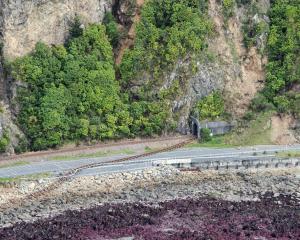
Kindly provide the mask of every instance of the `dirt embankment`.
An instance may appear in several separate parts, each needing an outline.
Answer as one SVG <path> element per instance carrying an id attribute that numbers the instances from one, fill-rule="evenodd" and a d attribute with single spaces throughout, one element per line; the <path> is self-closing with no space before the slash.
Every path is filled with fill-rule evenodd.
<path id="1" fill-rule="evenodd" d="M 115 62 L 116 62 L 117 65 L 120 65 L 122 61 L 122 59 L 125 53 L 125 51 L 134 45 L 134 43 L 136 35 L 136 27 L 139 22 L 140 22 L 141 18 L 141 10 L 143 6 L 145 1 L 143 0 L 137 0 L 136 3 L 136 7 L 134 16 L 132 19 L 132 23 L 128 31 L 127 36 L 122 39 L 121 39 L 118 50 Z"/>
<path id="2" fill-rule="evenodd" d="M 272 125 L 271 132 L 271 141 L 275 143 L 276 144 L 293 144 L 298 143 L 298 141 L 295 136 L 295 133 L 291 130 L 291 126 L 294 126 L 296 121 L 293 117 L 287 115 L 281 117 L 277 116 L 273 116 L 271 120 Z"/>

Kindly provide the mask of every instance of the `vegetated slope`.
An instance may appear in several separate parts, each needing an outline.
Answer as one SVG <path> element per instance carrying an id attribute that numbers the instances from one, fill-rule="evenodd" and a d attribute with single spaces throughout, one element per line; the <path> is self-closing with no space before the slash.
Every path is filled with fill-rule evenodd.
<path id="1" fill-rule="evenodd" d="M 137 8 L 135 12 L 135 16 L 133 18 L 133 23 L 132 23 L 125 39 L 121 39 L 120 44 L 119 42 L 119 47 L 115 62 L 118 66 L 122 61 L 122 59 L 126 50 L 133 46 L 134 44 L 136 32 L 136 26 L 139 22 L 141 18 L 140 13 L 141 15 L 141 8 L 142 8 L 144 4 L 144 0 L 137 0 L 136 2 L 136 6 Z"/>
<path id="2" fill-rule="evenodd" d="M 18 96 L 20 107 L 18 118 L 19 123 L 28 138 L 31 149 L 38 150 L 61 145 L 65 139 L 82 139 L 88 137 L 95 139 L 102 139 L 128 135 L 130 122 L 129 115 L 120 98 L 118 83 L 115 78 L 113 63 L 112 49 L 105 34 L 105 26 L 91 25 L 81 33 L 79 28 L 77 32 L 79 36 L 75 36 L 67 43 L 66 47 L 60 46 L 48 47 L 41 43 L 37 44 L 34 52 L 30 55 L 16 60 L 12 65 L 12 73 L 15 78 L 27 84 L 26 88 L 20 89 Z"/>
<path id="3" fill-rule="evenodd" d="M 270 27 L 266 51 L 269 61 L 266 67 L 266 83 L 264 88 L 253 100 L 250 106 L 249 112 L 245 115 L 245 121 L 250 121 L 256 117 L 257 113 L 261 115 L 265 112 L 270 111 L 276 111 L 279 115 L 269 119 L 272 124 L 271 135 L 271 140 L 275 143 L 279 143 L 283 144 L 294 143 L 300 140 L 299 136 L 299 125 L 300 117 L 299 113 L 300 101 L 300 91 L 299 87 L 300 71 L 299 53 L 300 49 L 300 38 L 299 34 L 300 20 L 300 4 L 299 0 L 291 0 L 287 1 L 276 1 L 272 2 L 269 15 L 270 19 Z"/>
<path id="4" fill-rule="evenodd" d="M 29 149 L 38 150 L 58 146 L 66 140 L 98 140 L 139 135 L 147 135 L 160 134 L 175 127 L 174 126 L 168 103 L 163 96 L 151 99 L 151 91 L 147 93 L 150 98 L 135 98 L 126 92 L 130 87 L 125 84 L 127 80 L 124 75 L 125 69 L 123 64 L 121 82 L 123 89 L 122 94 L 115 79 L 112 57 L 112 50 L 105 35 L 104 26 L 91 26 L 83 31 L 79 23 L 75 22 L 72 38 L 66 43 L 66 47 L 56 46 L 50 48 L 43 44 L 37 43 L 34 53 L 16 60 L 11 64 L 11 71 L 14 78 L 26 84 L 26 88 L 20 88 L 17 99 L 20 106 L 18 117 L 19 124 L 27 136 Z M 199 50 L 203 47 L 207 32 L 212 26 L 205 20 L 195 3 L 191 4 L 187 2 L 175 4 L 171 0 L 169 8 L 170 19 L 166 23 L 160 14 L 169 7 L 159 3 L 159 9 L 151 9 L 157 5 L 157 1 L 149 1 L 143 11 L 145 22 L 138 25 L 138 33 L 137 42 L 142 41 L 154 34 L 147 29 L 147 25 L 151 16 L 147 19 L 147 14 L 158 15 L 159 24 L 174 25 L 171 29 L 165 30 L 162 35 L 157 37 L 161 39 L 165 34 L 171 34 L 166 40 L 162 40 L 162 46 L 169 45 L 164 54 L 169 54 L 169 64 L 182 55 L 191 50 Z M 155 50 L 149 60 L 158 65 L 162 60 Z M 144 58 L 144 54 L 135 51 L 135 56 Z M 179 52 L 170 53 L 178 47 L 182 48 Z M 178 18 L 183 14 L 189 14 L 185 19 Z M 126 75 L 135 74 L 129 68 Z M 158 39 L 154 39 L 156 45 L 158 46 Z M 154 33 L 158 31 L 154 26 L 153 28 Z M 176 36 L 181 38 L 176 40 Z"/>
<path id="5" fill-rule="evenodd" d="M 299 72 L 298 64 L 299 38 L 297 34 L 299 13 L 298 0 L 292 0 L 282 3 L 272 2 L 270 19 L 267 14 L 271 4 L 267 0 L 247 1 L 226 0 L 219 2 L 212 0 L 179 1 L 175 0 L 149 0 L 144 3 L 128 0 L 119 4 L 117 12 L 112 6 L 112 14 L 108 11 L 104 19 L 104 26 L 88 26 L 85 16 L 79 13 L 69 37 L 66 30 L 64 39 L 69 38 L 63 46 L 49 46 L 39 43 L 31 54 L 16 60 L 10 65 L 14 81 L 9 90 L 13 94 L 10 99 L 11 105 L 16 113 L 19 125 L 25 133 L 26 138 L 21 138 L 17 151 L 36 150 L 59 146 L 66 141 L 94 141 L 125 137 L 148 136 L 176 131 L 186 134 L 189 130 L 189 115 L 194 112 L 199 101 L 207 96 L 220 95 L 222 109 L 215 109 L 214 119 L 234 120 L 244 116 L 251 102 L 250 112 L 246 113 L 246 121 L 255 118 L 256 112 L 277 109 L 281 112 L 292 112 L 297 115 L 298 104 L 297 84 Z M 124 22 L 130 21 L 132 26 L 127 30 L 130 42 L 123 38 Z M 266 78 L 265 73 L 266 57 L 268 53 L 271 61 L 268 65 Z M 119 66 L 114 66 L 113 51 L 118 60 Z M 285 39 L 278 39 L 279 34 L 286 35 Z M 110 6 L 110 0 L 100 6 Z M 268 81 L 264 89 L 265 77 Z M 62 16 L 55 15 L 58 20 Z M 271 29 L 268 37 L 270 22 Z M 3 48 L 8 49 L 9 44 Z M 263 89 L 262 93 L 255 97 Z M 291 62 L 295 63 L 292 68 Z"/>
<path id="6" fill-rule="evenodd" d="M 267 69 L 266 87 L 263 92 L 266 97 L 274 103 L 279 112 L 288 112 L 293 113 L 296 117 L 300 118 L 300 92 L 298 86 L 300 83 L 300 8 L 300 0 L 279 1 L 273 3 L 270 13 L 271 26 L 270 24 L 270 32 L 268 40 L 268 50 L 269 62 Z"/>

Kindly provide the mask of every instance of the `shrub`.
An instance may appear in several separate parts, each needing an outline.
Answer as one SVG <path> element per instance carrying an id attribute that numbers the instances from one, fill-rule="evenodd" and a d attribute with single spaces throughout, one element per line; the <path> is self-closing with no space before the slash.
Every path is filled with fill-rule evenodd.
<path id="1" fill-rule="evenodd" d="M 206 128 L 202 128 L 200 132 L 201 140 L 199 141 L 203 142 L 207 142 L 212 140 L 211 131 L 210 129 Z"/>
<path id="2" fill-rule="evenodd" d="M 106 32 L 109 38 L 111 44 L 115 49 L 118 45 L 119 41 L 121 37 L 121 34 L 118 29 L 118 25 L 116 20 L 114 16 L 113 16 L 111 12 L 107 12 L 105 16 L 103 22 L 103 23 L 106 27 Z"/>
<path id="3" fill-rule="evenodd" d="M 220 92 L 215 92 L 200 100 L 196 106 L 196 112 L 198 113 L 200 120 L 214 120 L 224 114 L 225 110 L 223 97 L 222 96 Z"/>
<path id="4" fill-rule="evenodd" d="M 225 17 L 225 18 L 229 18 L 229 17 L 233 16 L 235 3 L 235 0 L 222 0 L 223 13 Z"/>
<path id="5" fill-rule="evenodd" d="M 251 0 L 236 0 L 236 2 L 239 7 L 243 5 L 247 5 L 251 3 Z"/>
<path id="6" fill-rule="evenodd" d="M 280 113 L 285 113 L 289 111 L 290 107 L 290 103 L 289 99 L 285 96 L 278 96 L 274 97 L 274 103 L 275 103 L 277 108 Z"/>
<path id="7" fill-rule="evenodd" d="M 3 113 L 4 112 L 4 108 L 2 104 L 0 102 L 0 113 Z"/>
<path id="8" fill-rule="evenodd" d="M 73 39 L 71 38 L 76 38 L 82 35 L 83 34 L 83 30 L 81 20 L 79 16 L 76 16 L 73 22 L 70 27 L 70 38 Z"/>
<path id="9" fill-rule="evenodd" d="M 297 94 L 292 100 L 291 98 L 291 102 L 290 104 L 292 112 L 294 113 L 297 118 L 300 118 L 300 94 Z"/>
<path id="10" fill-rule="evenodd" d="M 9 135 L 7 131 L 4 131 L 4 132 L 1 138 L 0 139 L 0 153 L 4 153 L 6 151 L 8 144 L 9 146 L 10 140 Z"/>
<path id="11" fill-rule="evenodd" d="M 250 109 L 256 112 L 261 112 L 265 111 L 274 110 L 274 105 L 262 94 L 257 94 L 257 95 L 252 101 L 250 105 Z"/>
<path id="12" fill-rule="evenodd" d="M 243 119 L 246 121 L 250 121 L 254 119 L 255 117 L 255 115 L 253 111 L 248 111 L 244 114 Z"/>
<path id="13" fill-rule="evenodd" d="M 18 147 L 17 145 L 14 149 L 16 154 L 18 154 L 28 151 L 28 142 L 26 138 L 24 137 L 21 138 L 19 137 Z"/>
<path id="14" fill-rule="evenodd" d="M 268 24 L 263 20 L 257 23 L 254 23 L 252 19 L 250 19 L 245 22 L 244 22 L 242 27 L 243 33 L 244 44 L 247 49 L 248 47 L 248 49 L 253 46 L 256 45 L 257 38 L 263 34 L 264 33 L 268 33 L 269 29 L 268 28 Z"/>

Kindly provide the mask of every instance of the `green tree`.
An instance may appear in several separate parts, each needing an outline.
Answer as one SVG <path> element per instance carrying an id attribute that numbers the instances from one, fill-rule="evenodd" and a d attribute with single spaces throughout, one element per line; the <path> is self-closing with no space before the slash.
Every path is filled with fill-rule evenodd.
<path id="1" fill-rule="evenodd" d="M 276 105 L 280 112 L 286 112 L 293 106 L 290 102 L 289 96 L 284 94 L 296 83 L 299 83 L 300 75 L 300 57 L 299 53 L 300 49 L 300 4 L 299 0 L 280 0 L 272 2 L 272 6 L 270 12 L 270 17 L 271 21 L 270 32 L 268 39 L 268 48 L 269 62 L 267 67 L 266 84 L 264 91 L 265 96 Z"/>
<path id="2" fill-rule="evenodd" d="M 103 22 L 103 23 L 106 27 L 106 32 L 110 40 L 112 46 L 115 48 L 118 46 L 119 41 L 121 37 L 121 34 L 118 29 L 118 25 L 116 20 L 112 13 L 111 12 L 107 12 L 105 16 Z"/>
<path id="3" fill-rule="evenodd" d="M 0 136 L 0 153 L 4 153 L 6 150 L 10 142 L 10 140 L 9 135 L 7 131 L 4 131 L 3 135 L 2 136 L 1 138 Z"/>
<path id="4" fill-rule="evenodd" d="M 224 101 L 220 93 L 221 92 L 215 92 L 211 94 L 204 98 L 199 101 L 196 107 L 196 110 L 201 120 L 214 120 L 219 117 L 221 117 L 224 113 L 225 112 Z"/>
<path id="5" fill-rule="evenodd" d="M 27 88 L 20 88 L 18 92 L 18 100 L 21 108 L 18 118 L 19 123 L 29 140 L 29 144 L 33 150 L 39 150 L 60 145 L 67 140 L 101 139 L 130 136 L 130 127 L 132 120 L 126 106 L 120 98 L 120 88 L 115 78 L 114 64 L 111 46 L 107 37 L 104 26 L 94 24 L 86 28 L 81 34 L 74 37 L 67 42 L 66 46 L 57 46 L 49 47 L 41 43 L 37 44 L 34 52 L 28 56 L 18 59 L 12 63 L 12 73 L 14 78 L 27 84 Z"/>
<path id="6" fill-rule="evenodd" d="M 200 132 L 201 140 L 201 142 L 207 142 L 212 140 L 211 131 L 210 129 L 206 128 L 202 128 Z"/>

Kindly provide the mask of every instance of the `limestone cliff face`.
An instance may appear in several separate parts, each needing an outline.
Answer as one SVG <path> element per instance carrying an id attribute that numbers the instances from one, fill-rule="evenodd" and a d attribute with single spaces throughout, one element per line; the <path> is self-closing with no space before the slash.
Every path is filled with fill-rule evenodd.
<path id="1" fill-rule="evenodd" d="M 38 41 L 42 41 L 48 44 L 62 44 L 67 36 L 71 21 L 74 19 L 75 15 L 79 15 L 84 23 L 101 22 L 106 11 L 110 11 L 112 6 L 112 0 L 0 0 L 0 38 L 4 45 L 3 54 L 8 58 L 14 58 L 30 52 Z"/>

